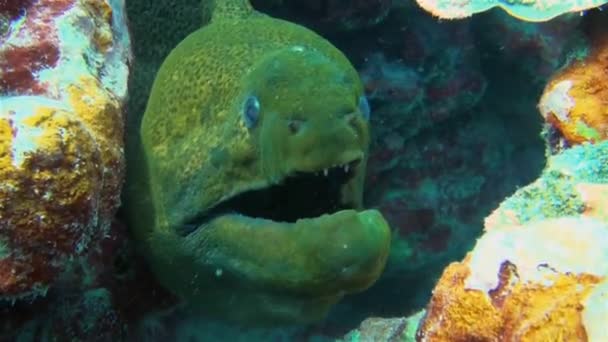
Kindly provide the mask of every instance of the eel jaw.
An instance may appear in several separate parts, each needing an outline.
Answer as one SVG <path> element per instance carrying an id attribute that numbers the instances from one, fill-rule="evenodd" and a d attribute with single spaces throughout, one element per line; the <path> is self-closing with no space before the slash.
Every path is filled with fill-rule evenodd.
<path id="1" fill-rule="evenodd" d="M 186 220 L 176 230 L 180 235 L 185 236 L 203 227 L 213 219 L 228 214 L 238 214 L 252 218 L 265 219 L 280 222 L 295 223 L 298 219 L 319 217 L 324 214 L 331 214 L 341 210 L 356 209 L 361 205 L 356 198 L 345 198 L 343 190 L 348 183 L 354 181 L 361 168 L 361 159 L 356 159 L 348 162 L 312 172 L 296 171 L 292 172 L 280 181 L 261 188 L 253 189 L 241 192 L 212 206 L 193 217 Z"/>
<path id="2" fill-rule="evenodd" d="M 260 189 L 247 191 L 219 203 L 187 223 L 195 227 L 177 242 L 185 258 L 179 262 L 183 268 L 174 268 L 174 261 L 166 267 L 180 274 L 170 288 L 181 287 L 178 294 L 196 307 L 225 319 L 251 324 L 309 323 L 322 319 L 332 306 L 346 294 L 360 292 L 373 284 L 383 271 L 388 255 L 390 243 L 390 229 L 381 214 L 375 210 L 357 211 L 359 205 L 357 195 L 347 189 L 360 180 L 363 170 L 362 160 L 354 160 L 348 164 L 312 172 L 293 172 L 279 183 Z M 234 306 L 235 301 L 242 305 Z"/>

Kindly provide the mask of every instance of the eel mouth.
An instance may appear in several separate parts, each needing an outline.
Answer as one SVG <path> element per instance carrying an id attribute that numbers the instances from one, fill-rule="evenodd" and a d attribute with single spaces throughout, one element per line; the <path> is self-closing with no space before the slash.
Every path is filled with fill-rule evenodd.
<path id="1" fill-rule="evenodd" d="M 294 223 L 299 219 L 314 218 L 326 214 L 332 214 L 342 210 L 355 209 L 354 200 L 342 197 L 342 188 L 357 175 L 357 168 L 362 159 L 357 159 L 347 163 L 312 172 L 294 171 L 279 182 L 262 188 L 245 191 L 220 202 L 183 223 L 178 231 L 182 235 L 188 235 L 217 217 L 236 214 L 256 219 L 264 219 L 277 222 Z"/>

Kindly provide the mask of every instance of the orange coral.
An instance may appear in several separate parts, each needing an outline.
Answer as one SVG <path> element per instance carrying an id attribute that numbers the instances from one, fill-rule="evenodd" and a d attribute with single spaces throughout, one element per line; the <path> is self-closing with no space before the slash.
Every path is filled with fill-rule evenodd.
<path id="1" fill-rule="evenodd" d="M 471 271 L 468 264 L 470 255 L 461 263 L 453 263 L 445 271 L 434 291 L 432 299 L 427 308 L 427 314 L 418 331 L 418 340 L 428 341 L 583 341 L 587 339 L 581 316 L 583 308 L 582 302 L 597 283 L 601 281 L 600 277 L 584 274 L 577 275 L 556 273 L 548 277 L 545 284 L 519 282 L 516 265 L 504 262 L 498 274 L 500 285 L 487 293 L 480 290 L 467 289 L 464 284 Z"/>
<path id="2" fill-rule="evenodd" d="M 465 263 L 453 263 L 446 268 L 439 282 L 433 292 L 433 296 L 427 308 L 427 314 L 417 333 L 417 340 L 428 341 L 493 341 L 498 339 L 503 321 L 502 313 L 493 306 L 490 298 L 480 291 L 464 289 L 464 283 L 470 272 Z"/>
<path id="3" fill-rule="evenodd" d="M 571 144 L 579 144 L 586 141 L 595 142 L 608 138 L 608 71 L 608 37 L 604 36 L 595 40 L 594 47 L 591 54 L 584 60 L 574 64 L 555 75 L 545 88 L 539 104 L 539 109 L 546 121 L 558 129 L 566 140 Z"/>

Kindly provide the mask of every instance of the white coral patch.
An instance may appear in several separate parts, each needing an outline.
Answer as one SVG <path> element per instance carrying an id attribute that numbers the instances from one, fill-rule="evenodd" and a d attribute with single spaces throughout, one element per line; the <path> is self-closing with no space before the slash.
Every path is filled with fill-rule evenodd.
<path id="1" fill-rule="evenodd" d="M 129 64 L 132 57 L 130 37 L 128 31 L 125 4 L 125 0 L 108 0 L 112 10 L 112 26 L 113 42 L 112 46 L 105 56 L 106 61 L 101 76 L 101 80 L 104 87 L 110 91 L 120 99 L 123 100 L 127 97 L 127 90 L 129 70 Z"/>
<path id="2" fill-rule="evenodd" d="M 539 110 L 545 119 L 551 113 L 557 117 L 562 122 L 567 122 L 569 119 L 569 114 L 571 110 L 575 105 L 574 99 L 568 93 L 574 83 L 570 80 L 565 80 L 556 84 L 550 89 L 545 91 L 545 92 L 541 98 L 538 106 Z"/>
<path id="3" fill-rule="evenodd" d="M 508 261 L 516 266 L 520 281 L 529 283 L 550 285 L 550 278 L 546 276 L 557 273 L 588 274 L 602 276 L 608 275 L 608 225 L 595 219 L 583 217 L 566 217 L 530 223 L 524 226 L 506 227 L 497 228 L 486 232 L 478 241 L 472 252 L 470 263 L 471 274 L 466 280 L 465 285 L 466 289 L 477 289 L 487 293 L 498 286 L 498 273 L 502 263 Z"/>
<path id="4" fill-rule="evenodd" d="M 84 8 L 76 6 L 68 10 L 60 16 L 54 19 L 59 42 L 60 58 L 56 67 L 43 70 L 39 72 L 39 82 L 49 84 L 48 89 L 51 97 L 61 98 L 67 86 L 80 83 L 80 78 L 84 75 L 97 75 L 103 63 L 103 57 L 93 46 L 92 37 L 97 29 L 94 20 L 89 15 Z"/>
<path id="5" fill-rule="evenodd" d="M 112 0 L 112 23 L 100 27 L 85 7 L 75 6 L 68 10 L 62 15 L 54 19 L 57 32 L 61 56 L 56 66 L 39 72 L 39 82 L 49 84 L 49 92 L 51 96 L 59 98 L 64 94 L 67 86 L 80 83 L 80 78 L 84 75 L 92 75 L 101 81 L 105 89 L 121 100 L 126 99 L 128 74 L 128 62 L 131 57 L 130 42 L 127 27 L 123 0 Z M 92 38 L 97 31 L 112 31 L 113 44 L 107 52 L 100 51 Z"/>

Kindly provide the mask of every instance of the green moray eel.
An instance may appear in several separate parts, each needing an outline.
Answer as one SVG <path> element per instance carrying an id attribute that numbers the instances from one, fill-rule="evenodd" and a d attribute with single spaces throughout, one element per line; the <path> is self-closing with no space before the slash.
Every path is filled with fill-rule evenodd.
<path id="1" fill-rule="evenodd" d="M 385 265 L 390 246 L 390 230 L 379 211 L 362 209 L 362 189 L 369 142 L 369 109 L 358 74 L 343 54 L 327 41 L 306 28 L 256 12 L 246 0 L 225 0 L 212 4 L 213 12 L 210 22 L 184 39 L 166 58 L 156 76 L 141 124 L 138 152 L 131 156 L 126 199 L 127 216 L 133 235 L 161 284 L 190 306 L 214 317 L 257 324 L 272 324 L 315 321 L 324 317 L 330 308 L 346 294 L 358 292 L 370 287 L 380 275 Z"/>

